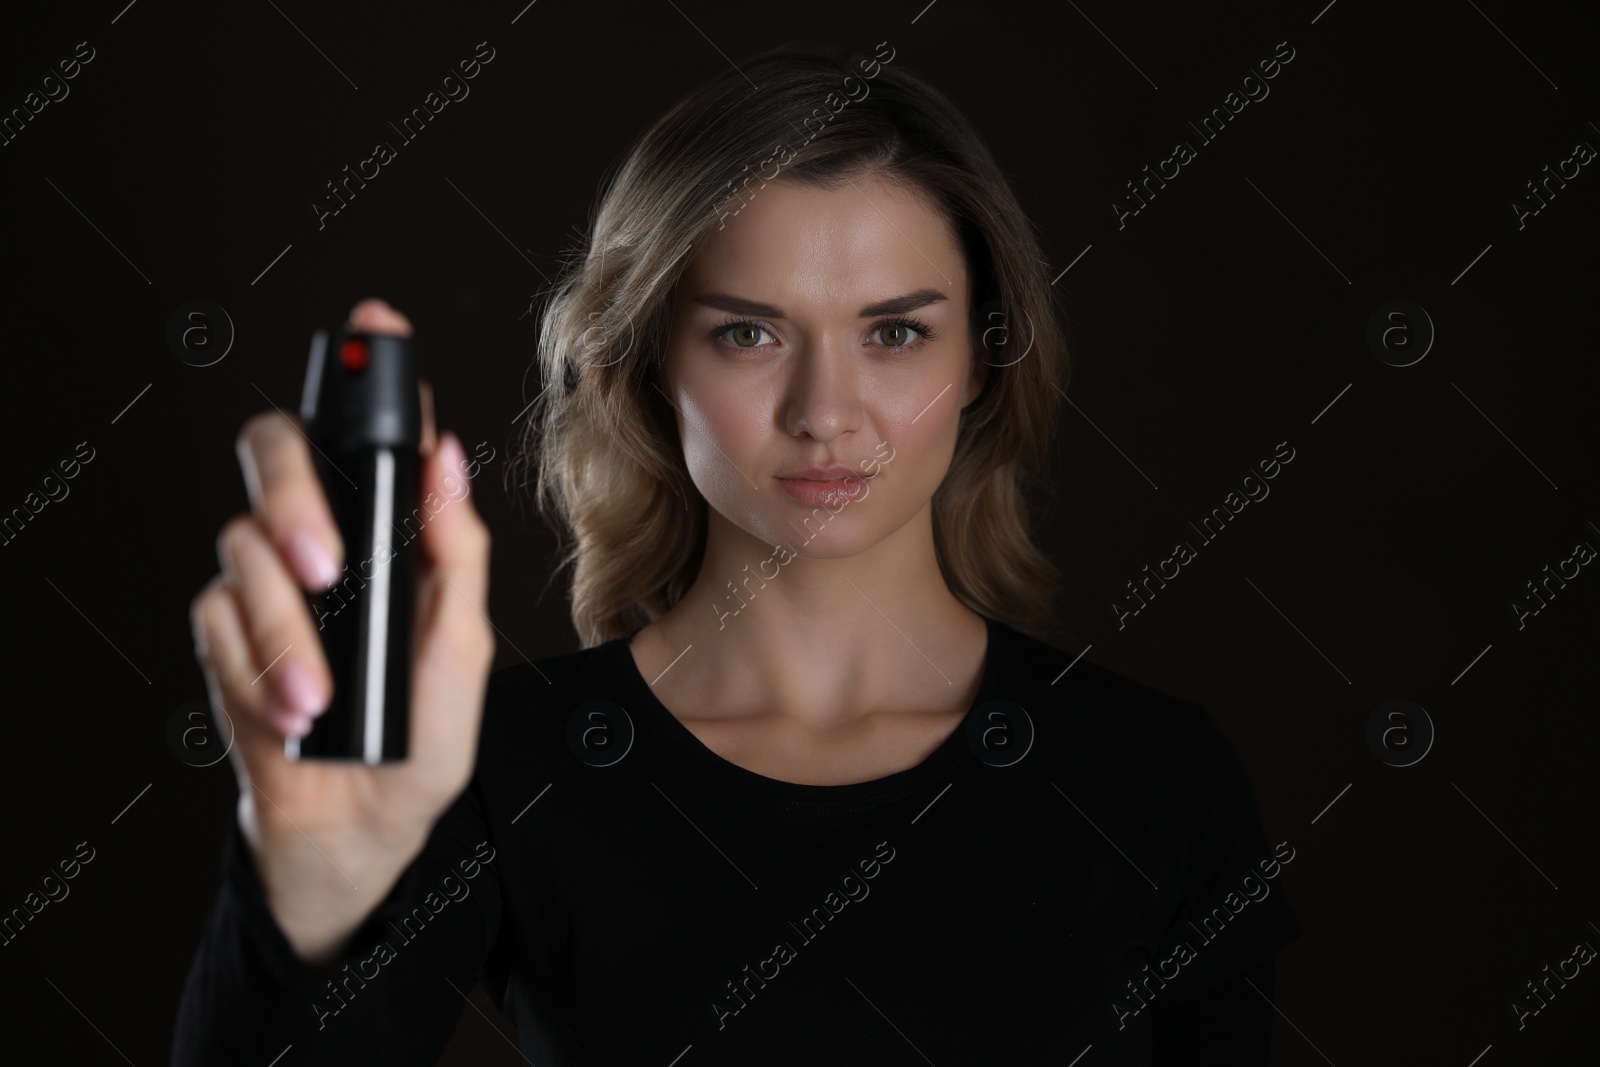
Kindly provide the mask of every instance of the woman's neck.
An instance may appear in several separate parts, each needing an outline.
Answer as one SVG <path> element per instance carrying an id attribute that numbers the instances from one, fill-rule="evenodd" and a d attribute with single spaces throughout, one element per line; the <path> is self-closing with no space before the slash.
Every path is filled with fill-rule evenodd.
<path id="1" fill-rule="evenodd" d="M 674 608 L 635 636 L 632 646 L 645 680 L 662 693 L 692 694 L 697 717 L 734 717 L 758 712 L 826 728 L 884 710 L 954 711 L 966 708 L 987 647 L 985 620 L 951 593 L 939 569 L 929 529 L 913 521 L 861 554 L 838 558 L 821 557 L 816 542 L 794 555 L 797 537 L 785 551 L 764 550 L 749 537 L 708 537 L 707 554 L 694 584 Z"/>

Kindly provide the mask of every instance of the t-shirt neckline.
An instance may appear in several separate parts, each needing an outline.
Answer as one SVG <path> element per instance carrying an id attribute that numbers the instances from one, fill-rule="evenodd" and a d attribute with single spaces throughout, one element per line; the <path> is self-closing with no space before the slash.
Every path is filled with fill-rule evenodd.
<path id="1" fill-rule="evenodd" d="M 626 708 L 637 711 L 657 733 L 672 742 L 699 771 L 725 783 L 817 809 L 857 808 L 892 802 L 912 792 L 949 767 L 962 748 L 976 709 L 994 697 L 1004 643 L 1001 622 L 984 615 L 987 643 L 978 692 L 956 727 L 931 754 L 913 767 L 862 782 L 833 785 L 798 783 L 771 778 L 735 764 L 713 751 L 661 703 L 640 672 L 628 644 L 638 629 L 607 642 L 616 667 L 613 674 L 626 694 Z"/>

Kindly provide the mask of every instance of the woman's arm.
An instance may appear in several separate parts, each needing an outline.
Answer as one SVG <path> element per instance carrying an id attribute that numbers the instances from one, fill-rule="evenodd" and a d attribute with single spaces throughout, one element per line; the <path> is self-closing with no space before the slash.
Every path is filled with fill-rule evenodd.
<path id="1" fill-rule="evenodd" d="M 242 1063 L 267 1064 L 292 1045 L 295 1064 L 435 1064 L 449 1041 L 499 927 L 502 890 L 493 846 L 487 841 L 475 779 L 434 826 L 424 848 L 369 917 L 331 958 L 313 963 L 296 954 L 270 910 L 248 845 L 235 822 L 230 827 L 224 853 L 223 878 L 183 992 L 174 1035 L 173 1067 Z"/>

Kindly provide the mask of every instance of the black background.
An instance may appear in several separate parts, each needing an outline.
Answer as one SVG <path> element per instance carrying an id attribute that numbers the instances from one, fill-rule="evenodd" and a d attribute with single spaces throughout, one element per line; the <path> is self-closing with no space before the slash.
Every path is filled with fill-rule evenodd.
<path id="1" fill-rule="evenodd" d="M 9 514 L 86 440 L 95 459 L 0 552 L 8 604 L 1 909 L 8 912 L 83 840 L 97 856 L 0 954 L 6 1062 L 164 1063 L 180 988 L 217 880 L 218 851 L 237 791 L 227 762 L 195 769 L 169 748 L 167 726 L 184 703 L 204 696 L 186 608 L 216 569 L 215 534 L 247 502 L 232 444 L 242 421 L 269 403 L 296 408 L 310 331 L 376 294 L 407 312 L 430 345 L 440 425 L 497 451 L 473 493 L 495 536 L 491 602 L 503 664 L 576 648 L 546 527 L 501 488 L 515 418 L 538 390 L 529 304 L 584 226 L 601 176 L 629 139 L 689 88 L 776 41 L 835 41 L 864 56 L 883 40 L 951 95 L 990 141 L 1045 240 L 1076 360 L 1043 537 L 1065 572 L 1056 644 L 1213 709 L 1255 776 L 1268 835 L 1298 850 L 1282 878 L 1307 934 L 1279 957 L 1277 1064 L 1578 1064 L 1600 1059 L 1600 977 L 1588 966 L 1519 1031 L 1510 1004 L 1543 968 L 1600 939 L 1595 833 L 1596 566 L 1587 566 L 1519 630 L 1512 603 L 1526 582 L 1600 536 L 1594 469 L 1596 163 L 1519 226 L 1511 201 L 1581 140 L 1600 147 L 1592 38 L 1573 6 L 1339 0 L 1284 4 L 865 2 L 762 5 L 674 2 L 332 5 L 290 0 L 233 5 L 115 0 L 6 14 L 0 104 L 7 113 L 85 39 L 97 55 L 0 155 L 9 318 L 0 509 Z M 319 232 L 313 202 L 481 42 L 496 50 L 470 89 Z M 201 369 L 182 362 L 164 339 L 173 310 L 195 298 L 224 306 L 238 333 L 226 359 Z M 1397 698 L 1425 707 L 1438 734 L 1421 763 L 1388 767 L 1366 742 L 1373 710 Z M 1420 363 L 1391 367 L 1366 343 L 1368 316 L 1392 299 L 1424 307 L 1438 335 Z M 1214 543 L 1201 547 L 1188 529 L 1285 439 L 1296 456 Z M 1282 40 L 1296 55 L 1211 145 L 1187 129 Z M 477 992 L 448 1062 L 517 1063 L 508 1025 Z M 1199 556 L 1120 631 L 1109 602 L 1185 538 Z M 1182 137 L 1199 155 L 1120 230 L 1110 203 Z"/>

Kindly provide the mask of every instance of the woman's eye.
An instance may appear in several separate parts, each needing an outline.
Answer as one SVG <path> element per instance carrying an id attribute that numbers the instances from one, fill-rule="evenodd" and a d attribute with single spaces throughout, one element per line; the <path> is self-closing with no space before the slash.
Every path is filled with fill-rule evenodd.
<path id="1" fill-rule="evenodd" d="M 766 333 L 764 328 L 753 323 L 737 323 L 728 327 L 722 332 L 722 336 L 735 346 L 748 348 L 759 347 L 761 343 L 761 339 Z"/>
<path id="2" fill-rule="evenodd" d="M 883 335 L 879 343 L 892 348 L 903 347 L 921 339 L 921 333 L 913 327 L 905 323 L 886 323 L 875 330 L 874 335 Z"/>

